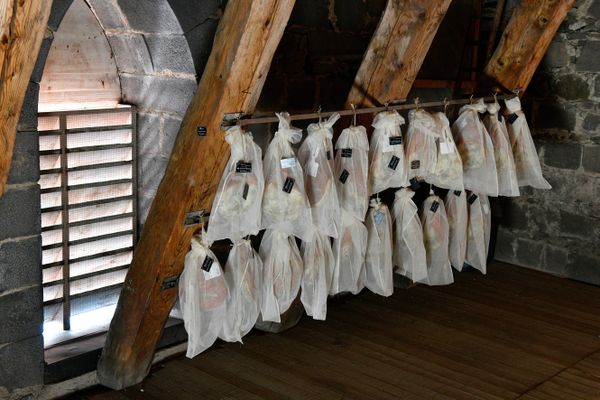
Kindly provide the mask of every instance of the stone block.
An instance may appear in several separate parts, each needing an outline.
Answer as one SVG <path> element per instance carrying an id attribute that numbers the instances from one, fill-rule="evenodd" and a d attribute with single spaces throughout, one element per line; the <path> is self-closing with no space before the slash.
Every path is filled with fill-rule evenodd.
<path id="1" fill-rule="evenodd" d="M 14 241 L 7 241 L 0 244 L 0 296 L 5 292 L 12 289 L 39 284 L 42 280 L 41 269 L 41 241 L 39 236 L 32 238 Z"/>
<path id="2" fill-rule="evenodd" d="M 552 142 L 549 142 L 544 145 L 544 164 L 548 166 L 564 169 L 577 170 L 581 164 L 583 148 L 580 144 Z"/>
<path id="3" fill-rule="evenodd" d="M 168 158 L 160 156 L 150 157 L 142 158 L 138 160 L 139 179 L 138 184 L 139 188 L 145 191 L 155 191 L 158 187 L 164 175 L 168 162 Z"/>
<path id="4" fill-rule="evenodd" d="M 42 289 L 41 284 L 34 286 L 28 287 L 22 290 L 14 291 L 0 296 L 0 314 L 2 317 L 2 329 L 0 329 L 0 344 L 15 342 L 30 337 L 35 336 L 42 333 L 43 318 L 42 295 Z"/>
<path id="5" fill-rule="evenodd" d="M 151 158 L 160 153 L 161 147 L 160 141 L 161 131 L 161 118 L 159 115 L 140 112 L 137 116 L 137 146 L 138 156 L 140 160 L 146 158 Z"/>
<path id="6" fill-rule="evenodd" d="M 578 58 L 575 66 L 577 71 L 581 71 L 598 72 L 600 69 L 600 40 L 586 40 L 583 44 L 580 55 Z"/>
<path id="7" fill-rule="evenodd" d="M 157 0 L 153 1 L 141 0 L 116 0 L 126 18 L 130 26 L 133 30 L 150 33 L 182 34 L 183 32 L 179 22 L 167 0 Z"/>
<path id="8" fill-rule="evenodd" d="M 40 217 L 41 213 L 40 206 L 40 190 L 38 185 L 32 185 L 27 187 L 15 188 L 8 186 L 6 191 L 0 199 L 0 221 L 2 221 L 2 229 L 0 229 L 0 241 L 9 238 L 16 238 L 26 236 L 36 235 L 40 233 Z"/>
<path id="9" fill-rule="evenodd" d="M 594 133 L 599 131 L 600 121 L 600 115 L 593 114 L 589 113 L 584 118 L 582 125 L 583 129 L 584 129 L 590 132 L 594 132 Z"/>
<path id="10" fill-rule="evenodd" d="M 534 128 L 547 129 L 555 129 L 572 131 L 574 129 L 576 120 L 574 108 L 568 106 L 564 106 L 555 102 L 545 101 L 538 105 L 534 117 L 532 127 Z"/>
<path id="11" fill-rule="evenodd" d="M 145 74 L 152 73 L 154 69 L 149 51 L 143 35 L 137 34 L 119 34 L 117 35 L 109 35 L 108 38 L 110 45 L 115 56 L 115 59 L 119 72 Z"/>
<path id="12" fill-rule="evenodd" d="M 591 146 L 584 146 L 583 163 L 583 167 L 586 172 L 596 173 L 600 173 L 600 146 Z"/>
<path id="13" fill-rule="evenodd" d="M 47 26 L 53 31 L 56 32 L 64 16 L 74 0 L 55 0 L 52 2 L 52 6 Z"/>
<path id="14" fill-rule="evenodd" d="M 566 249 L 550 245 L 546 245 L 544 248 L 544 259 L 543 270 L 556 275 L 561 276 L 566 276 L 568 268 L 568 252 Z"/>
<path id="15" fill-rule="evenodd" d="M 515 235 L 507 229 L 500 227 L 498 230 L 496 242 L 495 246 L 494 259 L 501 261 L 510 263 L 514 262 L 515 257 L 516 239 Z"/>
<path id="16" fill-rule="evenodd" d="M 357 32 L 363 29 L 368 21 L 367 17 L 367 6 L 363 0 L 345 0 L 343 1 L 336 1 L 334 5 L 334 10 L 337 20 L 336 26 L 341 30 Z"/>
<path id="17" fill-rule="evenodd" d="M 225 6 L 224 2 L 220 0 L 168 0 L 169 4 L 176 16 L 183 31 L 183 32 L 187 32 L 211 20 L 218 20 L 222 13 L 221 7 Z"/>
<path id="18" fill-rule="evenodd" d="M 53 37 L 51 36 L 49 37 L 45 37 L 42 41 L 40 49 L 38 53 L 37 60 L 31 75 L 30 81 L 38 83 L 41 81 L 42 76 L 46 61 L 48 55 L 53 41 Z"/>
<path id="19" fill-rule="evenodd" d="M 133 104 L 143 111 L 169 112 L 178 114 L 182 116 L 184 115 L 193 96 L 197 88 L 196 80 L 171 77 L 153 76 L 142 76 L 125 74 L 121 76 L 121 83 L 123 98 L 126 103 Z"/>
<path id="20" fill-rule="evenodd" d="M 556 68 L 563 67 L 568 65 L 570 59 L 567 50 L 566 41 L 553 41 L 550 45 L 544 57 L 543 62 L 547 67 L 552 68 Z"/>
<path id="21" fill-rule="evenodd" d="M 121 12 L 115 2 L 104 0 L 86 0 L 92 10 L 93 11 L 104 30 L 125 29 L 126 25 L 122 17 Z"/>
<path id="22" fill-rule="evenodd" d="M 43 384 L 44 357 L 43 344 L 43 337 L 38 335 L 27 339 L 9 344 L 0 348 L 0 393 L 1 395 L 4 387 L 10 393 L 16 389 L 29 387 Z"/>
<path id="23" fill-rule="evenodd" d="M 518 238 L 515 256 L 515 264 L 527 267 L 538 269 L 542 267 L 543 244 L 541 242 L 520 238 Z"/>
<path id="24" fill-rule="evenodd" d="M 37 182 L 39 179 L 39 141 L 37 132 L 17 132 L 8 180 L 9 184 L 23 183 L 28 182 Z"/>
<path id="25" fill-rule="evenodd" d="M 502 202 L 501 201 L 502 218 L 501 222 L 503 226 L 511 230 L 526 230 L 528 227 L 528 221 L 529 219 L 527 206 L 516 201 L 512 200 L 507 200 Z"/>
<path id="26" fill-rule="evenodd" d="M 553 82 L 552 87 L 554 94 L 568 100 L 587 99 L 590 94 L 590 89 L 588 83 L 579 76 L 574 74 L 561 76 Z"/>
<path id="27" fill-rule="evenodd" d="M 328 16 L 329 11 L 327 2 L 320 0 L 305 0 L 300 2 L 296 2 L 295 6 L 290 17 L 289 24 L 287 25 L 299 25 L 303 27 L 327 27 L 330 23 Z"/>
<path id="28" fill-rule="evenodd" d="M 161 153 L 164 157 L 169 158 L 171 154 L 173 147 L 181 126 L 182 120 L 173 118 L 164 118 L 163 123 L 163 134 L 161 138 Z"/>
<path id="29" fill-rule="evenodd" d="M 152 61 L 153 66 L 155 71 L 159 72 L 168 70 L 173 72 L 177 72 L 195 74 L 194 64 L 191 55 L 188 43 L 183 35 L 146 35 L 145 37 Z"/>
<path id="30" fill-rule="evenodd" d="M 593 284 L 600 285 L 600 258 L 594 255 L 587 254 L 583 254 L 580 252 L 574 252 L 569 255 L 570 261 L 568 265 L 567 274 L 569 278 Z"/>
<path id="31" fill-rule="evenodd" d="M 595 82 L 594 88 L 595 86 L 594 92 L 594 96 L 596 97 L 600 97 L 600 77 L 596 77 Z"/>
<path id="32" fill-rule="evenodd" d="M 199 78 L 203 72 L 209 56 L 212 49 L 213 41 L 218 24 L 218 20 L 209 19 L 204 23 L 185 33 L 185 37 L 187 41 L 195 67 L 196 74 Z"/>
<path id="33" fill-rule="evenodd" d="M 22 106 L 17 129 L 19 131 L 32 131 L 37 129 L 38 104 L 39 94 L 39 84 L 34 82 L 29 82 Z"/>
<path id="34" fill-rule="evenodd" d="M 577 237 L 583 239 L 590 239 L 594 237 L 594 229 L 596 222 L 596 220 L 586 216 L 561 210 L 560 213 L 560 237 Z"/>

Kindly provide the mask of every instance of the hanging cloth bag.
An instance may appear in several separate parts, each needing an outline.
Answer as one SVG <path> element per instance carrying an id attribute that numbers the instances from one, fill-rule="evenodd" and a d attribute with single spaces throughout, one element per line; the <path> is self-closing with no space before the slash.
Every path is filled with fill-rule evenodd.
<path id="1" fill-rule="evenodd" d="M 315 229 L 312 242 L 302 242 L 301 247 L 302 257 L 304 264 L 304 273 L 302 277 L 301 292 L 301 301 L 305 309 L 307 314 L 316 320 L 325 320 L 327 308 L 327 300 L 331 284 L 335 262 L 329 237 Z"/>
<path id="2" fill-rule="evenodd" d="M 313 222 L 319 231 L 331 237 L 338 237 L 339 209 L 338 196 L 333 171 L 333 148 L 332 141 L 334 124 L 341 116 L 335 112 L 326 122 L 313 123 L 308 126 L 308 135 L 303 142 L 298 153 L 298 158 L 303 168 L 305 189 L 311 208 Z"/>
<path id="3" fill-rule="evenodd" d="M 403 188 L 395 192 L 395 198 L 393 206 L 392 214 L 394 230 L 394 238 L 393 261 L 397 273 L 405 276 L 415 282 L 427 282 L 427 266 L 425 249 L 423 241 L 423 233 L 417 207 L 412 199 L 415 193 L 409 188 Z"/>
<path id="4" fill-rule="evenodd" d="M 416 178 L 420 178 L 429 182 L 429 177 L 435 172 L 437 157 L 436 139 L 438 138 L 438 127 L 436 121 L 431 114 L 421 109 L 412 109 L 408 115 L 409 123 L 406 138 L 405 152 L 407 161 L 408 175 L 408 179 Z"/>
<path id="5" fill-rule="evenodd" d="M 261 301 L 261 315 L 262 321 L 281 322 L 280 315 L 287 311 L 298 294 L 303 273 L 303 263 L 294 237 L 280 232 L 267 229 L 264 235 L 259 249 L 259 253 L 263 263 Z"/>
<path id="6" fill-rule="evenodd" d="M 467 194 L 463 191 L 448 191 L 444 201 L 449 227 L 449 257 L 451 265 L 458 271 L 462 271 L 466 256 L 467 242 L 468 213 L 467 202 Z"/>
<path id="7" fill-rule="evenodd" d="M 264 190 L 264 181 L 262 163 L 262 152 L 260 148 L 253 140 L 251 133 L 242 131 L 238 126 L 228 129 L 224 139 L 229 143 L 231 150 L 231 155 L 220 181 L 212 207 L 210 222 L 207 231 L 207 237 L 210 242 L 228 238 L 234 240 L 250 235 L 258 234 L 261 224 L 261 210 L 262 194 Z"/>
<path id="8" fill-rule="evenodd" d="M 460 154 L 463 164 L 463 176 L 465 189 L 494 196 L 498 196 L 498 181 L 492 141 L 483 124 L 480 120 L 478 114 L 486 111 L 486 107 L 482 98 L 478 102 L 461 107 L 458 118 L 454 123 L 452 127 L 455 142 Z"/>
<path id="9" fill-rule="evenodd" d="M 209 249 L 204 231 L 202 237 L 194 236 L 191 243 L 191 249 L 185 257 L 184 270 L 179 279 L 179 302 L 184 322 L 184 326 L 188 334 L 188 344 L 186 356 L 192 358 L 209 348 L 217 339 L 225 314 L 228 295 L 228 288 L 220 265 L 216 257 Z"/>
<path id="10" fill-rule="evenodd" d="M 448 119 L 444 113 L 439 112 L 433 114 L 438 132 L 439 138 L 437 144 L 437 160 L 434 171 L 426 180 L 437 187 L 454 190 L 463 190 L 464 186 L 463 181 L 463 168 L 460 154 L 454 142 Z"/>
<path id="11" fill-rule="evenodd" d="M 488 113 L 484 118 L 484 125 L 490 136 L 493 144 L 498 181 L 498 195 L 503 196 L 514 197 L 519 195 L 519 187 L 517 179 L 515 164 L 506 126 L 503 116 L 499 114 L 500 106 L 497 102 L 487 104 Z"/>
<path id="12" fill-rule="evenodd" d="M 340 208 L 345 210 L 358 220 L 363 221 L 369 204 L 368 172 L 369 152 L 369 144 L 365 127 L 361 126 L 352 126 L 343 130 L 335 144 L 336 152 L 334 166 L 335 180 Z"/>
<path id="13" fill-rule="evenodd" d="M 403 141 L 401 127 L 405 122 L 404 118 L 395 111 L 384 111 L 376 115 L 372 124 L 375 129 L 371 137 L 371 142 L 369 154 L 369 164 L 370 194 L 378 193 L 388 188 L 406 186 L 408 183 Z"/>
<path id="14" fill-rule="evenodd" d="M 445 285 L 453 283 L 453 276 L 448 254 L 449 242 L 449 225 L 444 204 L 440 198 L 431 191 L 429 197 L 423 202 L 421 210 L 421 220 L 423 231 L 424 246 L 426 251 L 427 272 L 428 276 L 427 281 L 428 285 Z"/>
<path id="15" fill-rule="evenodd" d="M 543 177 L 538 155 L 531 134 L 528 124 L 522 111 L 519 96 L 514 98 L 505 100 L 507 115 L 506 117 L 508 134 L 512 148 L 516 170 L 518 186 L 530 186 L 539 189 L 551 189 L 551 186 Z"/>
<path id="16" fill-rule="evenodd" d="M 230 292 L 222 327 L 219 337 L 223 340 L 230 342 L 242 342 L 242 338 L 250 331 L 257 321 L 260 311 L 260 300 L 262 276 L 262 262 L 259 256 L 251 246 L 249 240 L 241 239 L 234 243 L 227 260 L 224 273 Z"/>
<path id="17" fill-rule="evenodd" d="M 467 248 L 465 262 L 469 265 L 485 274 L 486 274 L 487 259 L 491 228 L 491 216 L 489 202 L 487 196 L 472 193 L 467 197 L 469 218 L 468 225 Z"/>
<path id="18" fill-rule="evenodd" d="M 386 205 L 382 203 L 379 199 L 372 199 L 370 203 L 371 207 L 367 215 L 366 222 L 368 237 L 365 266 L 365 287 L 371 291 L 382 296 L 389 296 L 393 294 L 393 287 L 392 236 L 392 221 L 390 213 Z"/>
<path id="19" fill-rule="evenodd" d="M 289 114 L 285 113 L 276 114 L 279 120 L 279 128 L 267 149 L 263 163 L 265 179 L 265 187 L 262 208 L 262 228 L 271 229 L 294 236 L 306 241 L 311 240 L 312 230 L 311 218 L 310 204 L 306 195 L 302 168 L 296 157 L 291 145 L 299 142 L 302 137 L 301 129 L 291 127 Z"/>
<path id="20" fill-rule="evenodd" d="M 343 292 L 349 292 L 353 294 L 357 294 L 364 288 L 365 278 L 365 269 L 364 267 L 368 234 L 367 230 L 362 221 L 355 218 L 344 210 L 341 211 L 341 236 L 333 240 L 333 253 L 335 262 L 330 294 L 333 295 Z"/>

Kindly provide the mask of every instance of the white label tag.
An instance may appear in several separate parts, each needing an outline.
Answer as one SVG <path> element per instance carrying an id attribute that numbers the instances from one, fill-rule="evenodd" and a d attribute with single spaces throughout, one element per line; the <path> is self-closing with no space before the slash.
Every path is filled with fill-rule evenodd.
<path id="1" fill-rule="evenodd" d="M 307 168 L 307 174 L 313 177 L 317 177 L 318 172 L 319 168 L 319 164 L 318 163 L 313 161 L 309 161 Z"/>
<path id="2" fill-rule="evenodd" d="M 383 213 L 379 211 L 375 213 L 374 217 L 374 221 L 378 226 L 383 221 L 384 217 L 384 213 Z"/>
<path id="3" fill-rule="evenodd" d="M 208 272 L 204 270 L 203 271 L 205 279 L 206 280 L 210 280 L 218 277 L 221 275 L 221 271 L 219 267 L 216 264 L 212 266 Z"/>
<path id="4" fill-rule="evenodd" d="M 453 152 L 453 147 L 451 142 L 445 141 L 440 141 L 440 150 L 441 154 L 449 154 Z"/>
<path id="5" fill-rule="evenodd" d="M 484 203 L 483 205 L 482 203 L 482 208 L 484 213 L 487 214 L 489 213 L 489 209 L 488 205 Z"/>
<path id="6" fill-rule="evenodd" d="M 287 168 L 291 168 L 296 166 L 296 158 L 292 157 L 293 158 L 289 158 L 281 159 L 280 162 L 281 168 L 285 169 Z"/>

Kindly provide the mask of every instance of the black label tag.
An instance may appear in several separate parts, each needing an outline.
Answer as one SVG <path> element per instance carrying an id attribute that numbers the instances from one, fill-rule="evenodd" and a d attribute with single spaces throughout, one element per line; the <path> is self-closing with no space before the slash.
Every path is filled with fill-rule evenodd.
<path id="1" fill-rule="evenodd" d="M 477 200 L 478 196 L 474 193 L 470 195 L 468 199 L 469 204 L 472 204 Z"/>
<path id="2" fill-rule="evenodd" d="M 393 170 L 397 170 L 396 169 L 399 163 L 400 159 L 396 156 L 392 156 L 392 157 L 388 165 L 389 168 Z"/>
<path id="3" fill-rule="evenodd" d="M 454 195 L 458 197 L 460 197 L 462 193 L 461 191 L 454 191 Z"/>
<path id="4" fill-rule="evenodd" d="M 389 137 L 389 144 L 392 145 L 398 145 L 402 144 L 402 136 L 392 136 L 394 137 Z"/>
<path id="5" fill-rule="evenodd" d="M 502 122 L 503 121 L 501 113 L 497 113 L 497 117 L 499 122 Z"/>
<path id="6" fill-rule="evenodd" d="M 420 167 L 420 160 L 413 160 L 411 163 L 411 169 L 419 169 Z"/>
<path id="7" fill-rule="evenodd" d="M 287 177 L 284 183 L 282 190 L 287 193 L 291 193 L 292 190 L 295 182 L 293 178 Z"/>
<path id="8" fill-rule="evenodd" d="M 201 269 L 209 273 L 212 266 L 214 261 L 212 257 L 206 256 L 202 264 Z"/>
<path id="9" fill-rule="evenodd" d="M 410 186 L 413 191 L 416 191 L 420 189 L 420 184 L 416 178 L 412 178 L 409 182 L 410 182 Z"/>
<path id="10" fill-rule="evenodd" d="M 341 174 L 339 178 L 340 182 L 342 182 L 342 184 L 345 184 L 349 176 L 349 172 L 345 169 L 344 169 Z"/>
<path id="11" fill-rule="evenodd" d="M 514 114 L 510 114 L 507 118 L 507 121 L 511 124 L 512 124 L 518 119 L 518 115 L 516 113 L 512 113 Z"/>
<path id="12" fill-rule="evenodd" d="M 349 158 L 352 157 L 352 149 L 350 148 L 344 148 L 342 149 L 341 150 L 341 157 Z"/>
<path id="13" fill-rule="evenodd" d="M 252 163 L 247 163 L 239 160 L 236 166 L 236 173 L 251 173 L 252 171 Z"/>
<path id="14" fill-rule="evenodd" d="M 331 151 L 329 150 L 327 150 L 326 153 L 327 160 L 331 160 Z"/>
<path id="15" fill-rule="evenodd" d="M 246 200 L 248 195 L 249 187 L 248 183 L 247 183 L 244 185 L 243 192 L 242 196 L 244 200 Z"/>
<path id="16" fill-rule="evenodd" d="M 433 213 L 436 213 L 439 207 L 439 203 L 438 201 L 434 201 L 431 206 L 430 209 Z"/>

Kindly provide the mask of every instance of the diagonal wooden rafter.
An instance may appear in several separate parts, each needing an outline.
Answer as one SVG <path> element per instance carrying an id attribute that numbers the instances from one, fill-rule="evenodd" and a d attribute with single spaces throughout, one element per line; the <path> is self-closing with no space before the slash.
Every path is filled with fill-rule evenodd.
<path id="1" fill-rule="evenodd" d="M 409 92 L 436 33 L 452 0 L 388 0 L 386 8 L 366 52 L 347 99 L 347 103 L 362 106 L 380 105 L 398 99 L 405 98 Z"/>
<path id="2" fill-rule="evenodd" d="M 8 179 L 20 113 L 29 82 L 47 25 L 52 1 L 48 0 L 22 1 L 18 0 L 0 0 L 0 121 L 3 121 L 0 125 L 0 197 L 3 193 L 5 185 Z"/>
<path id="3" fill-rule="evenodd" d="M 534 1 L 522 0 L 515 8 L 497 47 L 487 65 L 484 72 L 487 82 L 498 86 L 504 90 L 519 90 L 523 92 L 529 84 L 540 62 L 560 25 L 573 5 L 574 0 L 546 0 Z"/>
<path id="4" fill-rule="evenodd" d="M 212 51 L 195 95 L 183 121 L 167 170 L 151 208 L 134 255 L 108 334 L 107 339 L 98 367 L 98 376 L 103 385 L 118 389 L 138 383 L 147 375 L 157 343 L 177 295 L 177 288 L 160 290 L 165 278 L 178 276 L 183 270 L 183 261 L 195 229 L 184 227 L 185 214 L 190 211 L 210 209 L 221 175 L 227 162 L 229 149 L 220 128 L 224 113 L 238 111 L 251 114 L 256 105 L 272 59 L 296 0 L 230 0 L 219 24 Z M 197 134 L 198 127 L 206 127 L 208 132 L 203 138 Z"/>

